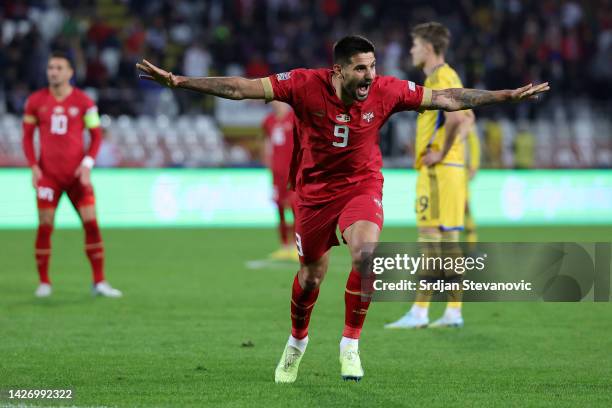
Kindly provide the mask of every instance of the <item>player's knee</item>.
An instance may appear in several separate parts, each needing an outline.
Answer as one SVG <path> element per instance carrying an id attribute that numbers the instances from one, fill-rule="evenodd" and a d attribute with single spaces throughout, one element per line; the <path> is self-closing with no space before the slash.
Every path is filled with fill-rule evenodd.
<path id="1" fill-rule="evenodd" d="M 313 290 L 319 287 L 322 281 L 325 274 L 325 265 L 321 264 L 313 264 L 302 267 L 301 272 L 301 283 L 303 284 L 303 288 L 307 290 Z"/>
<path id="2" fill-rule="evenodd" d="M 372 245 L 368 245 L 364 243 L 360 244 L 356 244 L 354 248 L 351 248 L 352 267 L 358 271 L 363 265 L 363 263 L 368 261 L 371 257 L 373 250 Z"/>
<path id="3" fill-rule="evenodd" d="M 457 230 L 453 230 L 451 231 L 443 231 L 441 234 L 441 238 L 442 242 L 458 242 L 459 240 L 459 231 Z"/>
<path id="4" fill-rule="evenodd" d="M 439 228 L 437 227 L 419 227 L 418 232 L 420 233 L 418 234 L 430 235 L 441 236 L 441 233 Z"/>
<path id="5" fill-rule="evenodd" d="M 43 211 L 39 211 L 39 224 L 44 225 L 53 225 L 54 223 L 54 212 L 50 210 L 41 210 Z"/>
<path id="6" fill-rule="evenodd" d="M 321 277 L 311 275 L 307 275 L 304 279 L 304 285 L 303 289 L 308 290 L 313 290 L 317 288 L 321 285 L 322 279 Z"/>
<path id="7" fill-rule="evenodd" d="M 319 287 L 322 281 L 322 276 L 321 271 L 315 269 L 304 267 L 301 271 L 301 282 L 303 289 L 308 290 L 313 290 Z"/>
<path id="8" fill-rule="evenodd" d="M 83 222 L 87 222 L 96 220 L 96 215 L 95 206 L 91 205 L 85 205 L 87 206 L 83 206 L 79 207 L 78 211 L 81 218 Z"/>

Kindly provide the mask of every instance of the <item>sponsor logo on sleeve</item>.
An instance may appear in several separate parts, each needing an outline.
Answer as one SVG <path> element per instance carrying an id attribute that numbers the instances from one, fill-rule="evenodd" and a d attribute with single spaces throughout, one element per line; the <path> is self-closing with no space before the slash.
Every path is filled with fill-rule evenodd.
<path id="1" fill-rule="evenodd" d="M 282 73 L 278 73 L 276 76 L 278 81 L 282 81 L 290 79 L 291 75 L 291 72 L 286 72 Z"/>
<path id="2" fill-rule="evenodd" d="M 410 91 L 416 91 L 416 87 L 414 82 L 412 81 L 408 81 L 408 87 Z"/>

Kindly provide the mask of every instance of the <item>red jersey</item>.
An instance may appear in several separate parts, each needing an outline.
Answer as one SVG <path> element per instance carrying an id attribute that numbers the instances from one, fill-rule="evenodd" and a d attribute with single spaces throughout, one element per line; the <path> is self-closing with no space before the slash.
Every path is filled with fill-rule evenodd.
<path id="1" fill-rule="evenodd" d="M 262 126 L 264 131 L 265 137 L 269 140 L 272 147 L 271 158 L 271 169 L 273 173 L 280 174 L 285 174 L 288 176 L 291 162 L 293 147 L 293 142 L 294 114 L 290 110 L 284 117 L 279 118 L 273 113 L 268 114 L 263 122 Z"/>
<path id="2" fill-rule="evenodd" d="M 85 155 L 83 135 L 85 127 L 84 115 L 88 114 L 97 109 L 93 101 L 82 91 L 76 88 L 62 101 L 58 101 L 51 93 L 49 89 L 45 88 L 33 93 L 26 102 L 24 116 L 24 122 L 35 124 L 39 128 L 40 148 L 40 155 L 38 159 L 38 163 L 44 175 L 52 178 L 61 183 L 69 184 L 74 179 L 74 174 Z M 96 151 L 92 153 L 94 158 L 97 151 L 97 145 Z M 32 161 L 33 157 L 28 157 L 28 161 Z"/>
<path id="3" fill-rule="evenodd" d="M 287 103 L 293 107 L 298 122 L 291 171 L 290 182 L 294 185 L 299 198 L 306 203 L 319 204 L 331 201 L 339 195 L 350 193 L 352 187 L 370 184 L 382 190 L 383 177 L 381 173 L 382 157 L 379 146 L 379 130 L 391 114 L 399 111 L 419 109 L 423 101 L 425 89 L 411 81 L 403 80 L 388 76 L 376 76 L 370 87 L 369 94 L 365 101 L 355 101 L 348 107 L 339 98 L 332 83 L 332 71 L 328 69 L 296 69 L 289 72 L 273 75 L 264 79 L 264 89 L 271 89 L 273 99 Z"/>

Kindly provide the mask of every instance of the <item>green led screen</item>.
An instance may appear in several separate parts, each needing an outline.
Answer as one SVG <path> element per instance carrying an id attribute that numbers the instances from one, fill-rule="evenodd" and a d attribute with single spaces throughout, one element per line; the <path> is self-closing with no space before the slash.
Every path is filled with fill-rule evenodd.
<path id="1" fill-rule="evenodd" d="M 264 169 L 94 169 L 93 176 L 100 222 L 105 227 L 137 227 L 228 226 L 243 227 L 276 225 L 276 211 L 271 200 L 271 176 Z M 471 203 L 477 224 L 484 225 L 605 224 L 612 224 L 612 170 L 559 170 L 513 171 L 482 170 L 470 185 Z M 29 169 L 2 169 L 0 173 L 0 228 L 30 228 L 36 225 L 36 207 Z M 384 209 L 386 226 L 415 225 L 414 194 L 416 174 L 413 170 L 394 170 L 385 170 Z M 79 221 L 66 196 L 61 200 L 56 219 L 56 225 L 61 228 L 79 227 Z"/>

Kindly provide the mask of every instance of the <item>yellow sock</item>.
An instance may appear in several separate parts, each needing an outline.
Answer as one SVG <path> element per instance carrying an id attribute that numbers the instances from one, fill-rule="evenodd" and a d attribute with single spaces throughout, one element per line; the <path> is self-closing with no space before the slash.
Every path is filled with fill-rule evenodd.
<path id="1" fill-rule="evenodd" d="M 462 305 L 462 302 L 460 301 L 450 301 L 447 303 L 447 307 L 450 308 L 461 309 Z"/>

